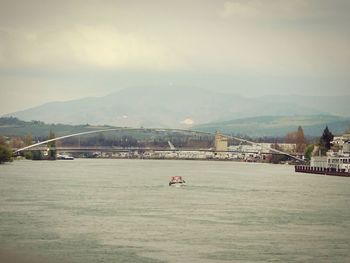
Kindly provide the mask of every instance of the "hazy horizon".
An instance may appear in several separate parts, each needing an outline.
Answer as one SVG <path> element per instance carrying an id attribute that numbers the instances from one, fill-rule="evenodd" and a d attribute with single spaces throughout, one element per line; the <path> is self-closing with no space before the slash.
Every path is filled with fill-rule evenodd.
<path id="1" fill-rule="evenodd" d="M 129 87 L 164 87 L 172 89 L 182 86 L 199 88 L 249 97 L 276 95 L 338 96 L 350 95 L 348 70 L 350 66 L 350 38 L 349 19 L 350 2 L 344 0 L 330 1 L 262 1 L 258 0 L 246 1 L 129 1 L 62 1 L 58 2 L 36 1 L 3 1 L 0 5 L 0 115 L 26 109 L 53 101 L 64 101 L 88 97 L 104 96 Z"/>
<path id="2" fill-rule="evenodd" d="M 48 104 L 60 102 L 64 103 L 69 102 L 77 101 L 91 98 L 96 99 L 112 96 L 120 92 L 129 90 L 148 89 L 159 89 L 172 91 L 172 87 L 166 86 L 131 86 L 126 88 L 122 88 L 118 90 L 111 91 L 104 94 L 78 97 L 74 98 L 74 97 L 66 99 L 57 99 L 53 98 L 52 100 L 42 101 L 37 104 L 32 105 L 28 106 L 24 106 L 24 108 L 19 108 L 14 111 L 4 112 L 0 112 L 0 116 L 8 116 L 13 113 L 30 110 L 30 109 L 39 107 Z M 339 95 L 328 95 L 324 94 L 318 95 L 304 95 L 295 93 L 280 95 L 282 94 L 243 94 L 237 93 L 231 90 L 222 89 L 218 91 L 206 88 L 202 88 L 186 86 L 176 86 L 176 91 L 194 91 L 213 92 L 213 94 L 219 94 L 236 95 L 243 98 L 253 99 L 257 99 L 267 97 L 273 97 L 280 98 L 292 96 L 303 97 L 319 98 L 323 98 L 340 97 Z M 327 115 L 332 115 L 329 113 L 323 113 Z M 350 95 L 345 96 L 350 98 Z M 334 103 L 334 100 L 329 102 Z M 312 115 L 315 113 L 309 113 Z M 263 113 L 261 116 L 265 116 Z M 348 116 L 346 113 L 344 116 Z"/>

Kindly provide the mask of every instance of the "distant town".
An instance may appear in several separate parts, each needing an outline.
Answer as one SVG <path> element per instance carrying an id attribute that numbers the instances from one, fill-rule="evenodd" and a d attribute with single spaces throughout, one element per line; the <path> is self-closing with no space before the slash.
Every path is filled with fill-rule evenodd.
<path id="1" fill-rule="evenodd" d="M 335 137 L 326 126 L 323 133 L 319 138 L 306 138 L 302 127 L 300 126 L 294 131 L 287 133 L 284 138 L 259 138 L 254 140 L 248 137 L 227 135 L 218 131 L 214 134 L 187 130 L 172 129 L 118 128 L 106 126 L 93 126 L 87 125 L 77 126 L 51 125 L 48 136 L 32 136 L 32 134 L 23 135 L 23 133 L 30 131 L 37 134 L 43 130 L 48 129 L 47 125 L 41 122 L 26 122 L 13 118 L 2 118 L 2 128 L 7 128 L 8 132 L 1 139 L 0 144 L 9 151 L 7 160 L 17 159 L 46 160 L 64 159 L 71 160 L 75 158 L 109 158 L 140 159 L 170 159 L 193 160 L 217 160 L 272 163 L 298 163 L 298 159 L 309 163 L 312 156 L 325 156 L 328 151 L 350 153 L 350 131 Z M 71 136 L 68 134 L 76 134 L 77 130 L 84 135 Z M 55 141 L 55 138 L 64 135 L 64 139 Z M 22 129 L 22 136 L 18 135 L 18 129 Z M 27 148 L 30 146 L 39 142 L 38 146 Z M 52 140 L 48 143 L 39 143 L 46 140 Z M 14 155 L 12 153 L 25 148 Z M 56 134 L 54 128 L 58 129 L 58 135 Z"/>

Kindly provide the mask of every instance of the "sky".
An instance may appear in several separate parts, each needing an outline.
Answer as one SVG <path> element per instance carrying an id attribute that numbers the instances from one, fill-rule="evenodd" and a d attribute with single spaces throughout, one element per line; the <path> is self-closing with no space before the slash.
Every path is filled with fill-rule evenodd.
<path id="1" fill-rule="evenodd" d="M 350 0 L 237 0 L 145 1 L 141 0 L 115 1 L 72 1 L 0 0 L 0 115 L 21 110 L 51 101 L 62 101 L 94 96 L 103 96 L 129 87 L 142 87 L 146 89 L 153 86 L 175 89 L 180 86 L 202 88 L 247 96 L 288 95 L 292 94 L 309 95 L 350 95 L 350 15 Z"/>

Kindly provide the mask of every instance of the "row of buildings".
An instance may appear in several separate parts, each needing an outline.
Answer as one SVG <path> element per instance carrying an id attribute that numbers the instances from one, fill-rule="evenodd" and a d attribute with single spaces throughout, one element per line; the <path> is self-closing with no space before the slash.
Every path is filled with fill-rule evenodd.
<path id="1" fill-rule="evenodd" d="M 341 136 L 335 137 L 332 142 L 333 148 L 327 152 L 326 156 L 314 156 L 311 158 L 310 167 L 314 167 L 326 169 L 328 168 L 330 169 L 350 171 L 350 131 Z"/>
<path id="2" fill-rule="evenodd" d="M 253 145 L 243 143 L 239 145 L 228 146 L 229 141 L 228 137 L 217 132 L 215 136 L 214 147 L 213 149 L 193 150 L 184 150 L 176 149 L 170 141 L 169 143 L 171 150 L 144 150 L 140 151 L 136 150 L 132 150 L 120 152 L 100 152 L 95 153 L 94 157 L 111 158 L 127 158 L 150 159 L 170 159 L 205 160 L 231 160 L 253 162 L 270 162 L 272 153 L 270 151 L 271 144 L 267 143 L 264 143 Z M 295 144 L 279 144 L 279 147 L 288 152 L 295 148 Z"/>

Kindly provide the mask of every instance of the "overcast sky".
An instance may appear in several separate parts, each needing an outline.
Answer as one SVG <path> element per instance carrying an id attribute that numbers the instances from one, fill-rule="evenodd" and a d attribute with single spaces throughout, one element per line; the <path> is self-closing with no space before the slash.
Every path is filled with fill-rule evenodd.
<path id="1" fill-rule="evenodd" d="M 301 94 L 308 95 L 350 95 L 350 0 L 340 0 L 254 0 L 148 1 L 144 0 L 110 1 L 32 1 L 0 0 L 0 115 L 51 101 L 74 99 L 89 96 L 102 96 L 124 88 L 158 86 L 172 89 L 178 86 L 197 87 L 249 96 Z"/>

